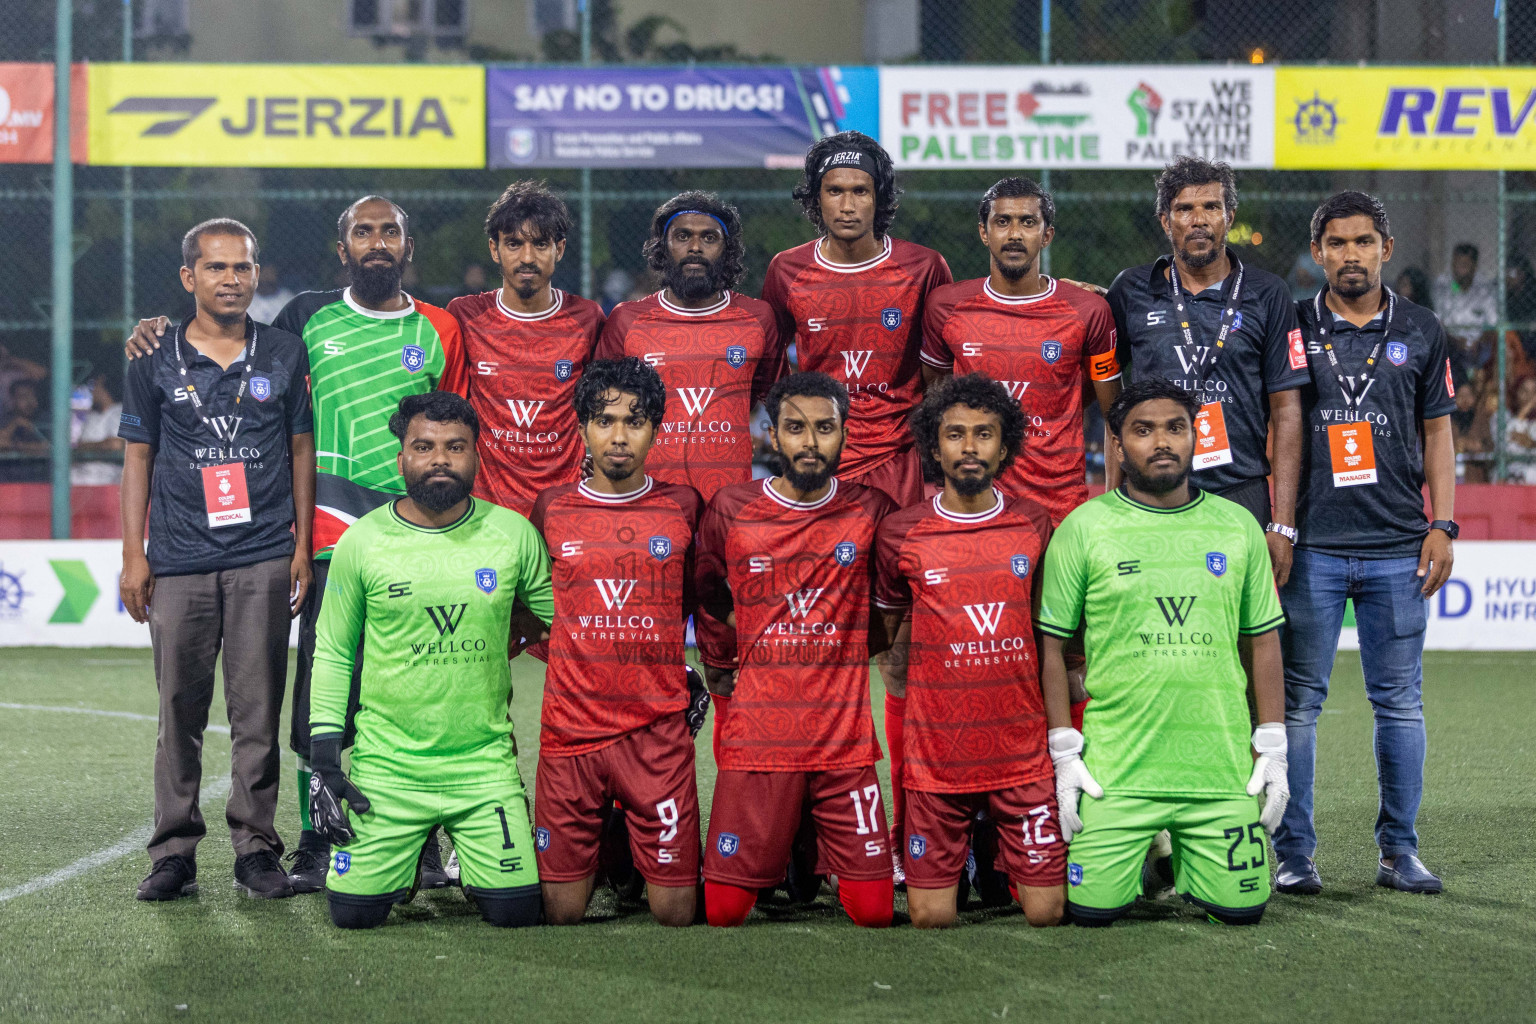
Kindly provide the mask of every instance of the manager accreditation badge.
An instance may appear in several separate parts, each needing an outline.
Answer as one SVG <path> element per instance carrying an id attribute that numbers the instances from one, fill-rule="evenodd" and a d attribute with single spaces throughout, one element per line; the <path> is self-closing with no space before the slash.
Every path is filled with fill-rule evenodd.
<path id="1" fill-rule="evenodd" d="M 201 471 L 209 528 L 216 528 L 241 523 L 250 523 L 252 518 L 244 462 L 203 467 Z"/>
<path id="2" fill-rule="evenodd" d="M 1224 418 L 1223 408 L 1219 401 L 1203 405 L 1195 419 L 1196 442 L 1192 468 L 1198 470 L 1233 463 L 1233 457 Z"/>
<path id="3" fill-rule="evenodd" d="M 1369 424 L 1356 422 L 1352 423 L 1334 423 L 1327 426 L 1334 486 L 1339 487 L 1374 484 L 1378 481 L 1371 430 Z"/>

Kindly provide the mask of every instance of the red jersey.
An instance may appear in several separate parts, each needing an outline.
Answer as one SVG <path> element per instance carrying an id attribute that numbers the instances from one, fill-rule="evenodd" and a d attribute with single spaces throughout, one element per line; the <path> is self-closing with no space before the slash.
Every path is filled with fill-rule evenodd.
<path id="1" fill-rule="evenodd" d="M 848 438 L 840 466 L 841 475 L 851 479 L 876 468 L 913 444 L 906 420 L 921 397 L 920 354 L 926 298 L 933 289 L 952 282 L 951 273 L 940 253 L 916 244 L 886 237 L 881 255 L 863 263 L 851 265 L 834 264 L 821 255 L 819 239 L 775 255 L 766 273 L 762 296 L 775 310 L 782 336 L 795 339 L 799 369 L 822 372 L 847 385 L 850 395 Z"/>
<path id="2" fill-rule="evenodd" d="M 943 793 L 984 793 L 1053 777 L 1031 610 L 1039 592 L 1040 566 L 1052 529 L 1046 510 L 1027 498 L 1006 498 L 997 490 L 998 504 L 990 511 L 973 515 L 954 514 L 940 507 L 940 495 L 884 519 L 878 536 L 875 604 L 887 608 L 912 607 L 905 719 L 905 785 L 913 790 Z"/>
<path id="3" fill-rule="evenodd" d="M 1098 295 L 1048 277 L 1044 293 L 1020 299 L 996 293 L 985 278 L 960 282 L 933 292 L 927 306 L 921 357 L 925 364 L 958 374 L 978 372 L 1001 382 L 1019 402 L 1026 418 L 1025 446 L 997 482 L 1008 495 L 1030 497 L 1050 511 L 1054 524 L 1087 499 L 1083 428 L 1084 380 L 1105 381 L 1119 377 L 1114 320 L 1107 302 Z"/>
<path id="4" fill-rule="evenodd" d="M 881 757 L 870 712 L 868 631 L 873 548 L 878 522 L 896 507 L 882 491 L 834 480 L 828 494 L 814 503 L 799 503 L 779 495 L 765 479 L 722 488 L 701 519 L 697 544 L 699 615 L 695 618 L 701 657 L 710 667 L 739 669 L 727 712 L 716 716 L 716 761 L 720 769 L 751 771 L 817 771 L 869 766 Z M 735 630 L 716 627 L 734 609 Z"/>
<path id="5" fill-rule="evenodd" d="M 584 483 L 562 485 L 541 493 L 529 519 L 543 535 L 552 559 L 554 609 L 542 710 L 541 757 L 571 756 L 600 749 L 670 713 L 682 714 L 689 702 L 685 678 L 685 628 L 692 586 L 692 543 L 704 503 L 691 487 L 659 483 L 649 478 L 640 490 L 623 496 L 598 493 Z"/>
<path id="6" fill-rule="evenodd" d="M 656 369 L 668 391 L 667 411 L 647 460 L 647 471 L 660 480 L 687 484 L 698 490 L 707 502 L 723 486 L 752 479 L 753 442 L 749 427 L 750 412 L 782 373 L 784 352 L 775 319 L 767 303 L 727 291 L 716 305 L 692 311 L 668 302 L 662 292 L 614 307 L 595 352 L 598 359 L 638 356 Z"/>
<path id="7" fill-rule="evenodd" d="M 594 350 L 605 319 L 599 304 L 554 288 L 552 308 L 537 314 L 520 314 L 503 305 L 499 290 L 456 298 L 447 307 L 460 323 L 469 370 L 469 398 L 481 422 L 479 445 L 480 465 L 473 494 L 526 516 L 543 490 L 579 480 L 585 450 L 572 400 L 575 386 Z"/>

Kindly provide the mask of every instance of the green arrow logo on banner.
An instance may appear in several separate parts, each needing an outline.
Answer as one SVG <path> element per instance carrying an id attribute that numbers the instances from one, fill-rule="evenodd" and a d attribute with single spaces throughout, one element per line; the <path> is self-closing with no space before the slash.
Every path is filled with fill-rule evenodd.
<path id="1" fill-rule="evenodd" d="M 62 599 L 49 620 L 49 624 L 81 624 L 100 593 L 86 562 L 77 560 L 50 560 L 50 564 L 64 590 Z"/>

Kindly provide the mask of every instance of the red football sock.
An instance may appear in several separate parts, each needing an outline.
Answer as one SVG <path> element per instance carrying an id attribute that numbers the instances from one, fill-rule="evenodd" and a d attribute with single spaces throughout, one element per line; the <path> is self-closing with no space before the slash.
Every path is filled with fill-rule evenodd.
<path id="1" fill-rule="evenodd" d="M 1022 905 L 1022 901 L 1019 895 L 1018 889 L 1016 885 L 1010 882 L 1008 888 L 1011 896 L 1014 901 Z"/>
<path id="2" fill-rule="evenodd" d="M 894 881 L 890 876 L 876 880 L 849 880 L 839 879 L 838 892 L 839 900 L 853 922 L 861 927 L 880 928 L 888 927 L 893 919 Z"/>
<path id="3" fill-rule="evenodd" d="M 902 780 L 904 761 L 904 717 L 907 700 L 904 696 L 895 696 L 887 693 L 885 699 L 885 728 L 890 761 L 892 804 L 892 832 L 897 848 L 901 848 L 905 841 L 904 828 L 904 787 Z"/>
<path id="4" fill-rule="evenodd" d="M 759 891 L 730 884 L 705 880 L 704 897 L 706 916 L 709 925 L 719 927 L 735 927 L 744 923 L 756 903 Z"/>
<path id="5" fill-rule="evenodd" d="M 1086 699 L 1080 702 L 1072 704 L 1070 708 L 1072 727 L 1080 732 L 1082 728 L 1083 722 L 1084 711 L 1090 699 Z"/>
<path id="6" fill-rule="evenodd" d="M 711 694 L 711 704 L 713 712 L 712 745 L 713 756 L 718 766 L 720 758 L 720 744 L 725 718 L 728 713 L 730 699 L 719 695 Z"/>

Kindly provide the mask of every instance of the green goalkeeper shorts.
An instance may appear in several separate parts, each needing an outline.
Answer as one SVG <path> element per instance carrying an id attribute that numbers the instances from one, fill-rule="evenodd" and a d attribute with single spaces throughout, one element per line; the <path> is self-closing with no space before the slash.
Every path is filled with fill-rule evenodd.
<path id="1" fill-rule="evenodd" d="M 449 834 L 458 858 L 462 885 L 480 890 L 500 890 L 537 885 L 539 880 L 527 799 L 520 783 L 500 781 L 490 784 L 435 791 L 390 787 L 373 781 L 359 786 L 372 804 L 368 814 L 349 813 L 356 838 L 345 846 L 334 847 L 326 884 L 329 892 L 358 896 L 403 896 L 414 884 L 419 855 L 432 828 L 439 825 Z"/>
<path id="2" fill-rule="evenodd" d="M 1068 901 L 1084 918 L 1111 918 L 1126 910 L 1140 893 L 1143 865 L 1153 838 L 1164 828 L 1171 832 L 1176 891 L 1217 919 L 1229 923 L 1256 923 L 1271 892 L 1266 837 L 1259 822 L 1257 801 L 1250 797 L 1202 799 L 1159 799 L 1108 794 L 1099 800 L 1083 795 L 1079 808 L 1085 829 L 1073 839 L 1068 851 Z"/>

